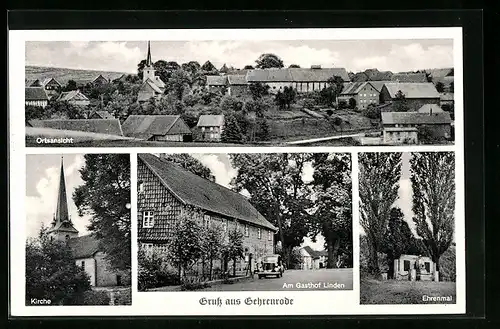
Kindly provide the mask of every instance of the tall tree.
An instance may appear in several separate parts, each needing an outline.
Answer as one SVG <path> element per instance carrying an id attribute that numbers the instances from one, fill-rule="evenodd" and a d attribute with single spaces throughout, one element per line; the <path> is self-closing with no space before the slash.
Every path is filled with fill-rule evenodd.
<path id="1" fill-rule="evenodd" d="M 259 99 L 268 94 L 269 86 L 270 85 L 259 83 L 261 82 L 256 82 L 258 83 L 250 83 L 248 87 L 252 96 L 253 99 Z"/>
<path id="2" fill-rule="evenodd" d="M 100 247 L 105 253 L 112 266 L 118 269 L 130 269 L 131 263 L 131 225 L 130 200 L 131 196 L 130 185 L 130 158 L 128 154 L 85 154 L 85 165 L 79 170 L 83 185 L 77 187 L 73 193 L 73 199 L 78 209 L 79 216 L 86 214 L 91 215 L 90 224 L 87 229 L 93 233 L 100 242 Z"/>
<path id="3" fill-rule="evenodd" d="M 409 110 L 408 102 L 407 102 L 405 94 L 400 90 L 399 89 L 395 96 L 394 109 L 394 111 L 399 112 L 408 112 Z"/>
<path id="4" fill-rule="evenodd" d="M 146 59 L 142 59 L 137 65 L 137 71 L 138 71 L 137 75 L 142 81 L 143 75 L 143 71 L 146 65 Z"/>
<path id="5" fill-rule="evenodd" d="M 293 248 L 299 246 L 308 232 L 307 224 L 310 216 L 307 210 L 311 208 L 312 204 L 310 197 L 310 188 L 303 180 L 304 167 L 311 161 L 312 154 L 300 153 L 286 153 L 276 154 L 230 154 L 232 166 L 238 170 L 237 176 L 233 179 L 232 184 L 238 192 L 245 189 L 251 194 L 250 202 L 272 223 L 279 228 L 277 239 L 281 242 L 283 256 L 288 265 L 290 254 Z"/>
<path id="6" fill-rule="evenodd" d="M 384 237 L 387 231 L 390 211 L 398 196 L 400 173 L 401 175 L 401 153 L 387 153 L 363 153 L 359 154 L 359 185 L 360 207 L 360 223 L 366 235 L 369 249 L 369 258 L 368 271 L 372 274 L 378 274 L 380 271 L 378 261 L 378 252 L 382 251 Z"/>
<path id="7" fill-rule="evenodd" d="M 391 209 L 389 216 L 387 230 L 384 239 L 383 251 L 387 256 L 387 261 L 389 266 L 388 277 L 390 278 L 394 278 L 394 260 L 399 258 L 403 254 L 408 254 L 419 255 L 425 253 L 422 249 L 420 241 L 415 238 L 408 224 L 404 219 L 404 215 L 400 208 L 395 207 Z"/>
<path id="8" fill-rule="evenodd" d="M 274 54 L 270 53 L 265 53 L 261 55 L 260 55 L 256 62 L 257 63 L 256 68 L 260 69 L 277 68 L 283 68 L 284 66 L 283 62 L 280 57 Z"/>
<path id="9" fill-rule="evenodd" d="M 201 69 L 201 65 L 196 61 L 190 61 L 186 63 L 182 63 L 181 68 L 184 70 L 192 74 L 193 74 L 200 70 Z"/>
<path id="10" fill-rule="evenodd" d="M 72 91 L 78 89 L 76 81 L 70 79 L 66 84 L 63 89 L 63 91 Z"/>
<path id="11" fill-rule="evenodd" d="M 201 66 L 201 70 L 208 72 L 212 72 L 217 71 L 216 67 L 209 61 L 207 61 Z"/>
<path id="12" fill-rule="evenodd" d="M 454 153 L 450 152 L 417 152 L 411 154 L 410 167 L 413 196 L 413 205 L 412 209 L 414 214 L 413 221 L 415 222 L 417 233 L 422 239 L 432 259 L 436 266 L 436 270 L 439 271 L 439 261 L 441 256 L 449 247 L 453 240 L 454 235 L 455 215 L 455 162 Z"/>
<path id="13" fill-rule="evenodd" d="M 326 268 L 332 268 L 336 267 L 337 261 L 343 253 L 346 259 L 352 259 L 352 216 L 351 159 L 350 154 L 341 154 L 315 153 L 313 165 L 314 171 L 312 184 L 314 188 L 314 194 L 316 209 L 311 219 L 311 236 L 314 240 L 320 232 L 325 239 L 325 243 L 328 254 Z"/>
<path id="14" fill-rule="evenodd" d="M 182 98 L 185 92 L 189 87 L 190 83 L 190 78 L 188 74 L 182 69 L 174 70 L 166 84 L 166 89 L 177 97 L 178 100 L 182 100 Z"/>
<path id="15" fill-rule="evenodd" d="M 159 157 L 167 161 L 175 163 L 181 166 L 185 169 L 199 176 L 212 181 L 215 181 L 215 177 L 209 168 L 205 166 L 202 162 L 190 155 L 186 153 L 182 153 L 178 154 L 161 154 Z"/>
<path id="16" fill-rule="evenodd" d="M 444 84 L 440 81 L 438 81 L 435 86 L 437 91 L 440 93 L 444 92 Z"/>
<path id="17" fill-rule="evenodd" d="M 252 70 L 255 68 L 251 65 L 245 65 L 243 69 L 246 70 Z"/>
<path id="18" fill-rule="evenodd" d="M 82 268 L 76 265 L 74 259 L 71 249 L 67 243 L 51 239 L 47 233 L 47 229 L 42 226 L 40 230 L 38 238 L 30 239 L 26 242 L 26 271 L 25 275 L 26 279 L 26 305 L 30 305 L 31 298 L 48 299 L 55 305 L 68 305 L 81 304 L 83 300 L 83 293 L 91 289 L 89 277 Z"/>
<path id="19" fill-rule="evenodd" d="M 227 114 L 225 116 L 223 130 L 221 134 L 221 141 L 228 143 L 241 143 L 243 140 L 243 135 L 240 127 L 236 118 L 233 114 Z"/>

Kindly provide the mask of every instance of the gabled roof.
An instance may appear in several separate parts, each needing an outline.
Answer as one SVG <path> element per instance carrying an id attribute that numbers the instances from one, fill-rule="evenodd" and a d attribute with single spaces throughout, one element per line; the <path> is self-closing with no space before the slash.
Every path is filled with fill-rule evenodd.
<path id="1" fill-rule="evenodd" d="M 428 114 L 433 113 L 437 113 L 444 112 L 442 108 L 439 105 L 435 104 L 425 104 L 417 110 L 420 113 L 426 113 Z"/>
<path id="2" fill-rule="evenodd" d="M 174 163 L 159 158 L 150 154 L 138 154 L 138 158 L 158 177 L 163 185 L 169 190 L 183 203 L 205 211 L 212 212 L 229 218 L 236 219 L 276 231 L 276 227 L 266 220 L 248 200 L 242 195 L 216 183 L 196 175 Z"/>
<path id="3" fill-rule="evenodd" d="M 237 74 L 235 75 L 227 75 L 227 77 L 229 85 L 247 85 L 246 76 L 241 74 Z"/>
<path id="4" fill-rule="evenodd" d="M 68 119 L 64 120 L 54 119 L 52 120 L 30 120 L 29 122 L 33 128 L 48 128 L 60 130 L 80 131 L 84 132 L 99 133 L 103 134 L 123 136 L 123 135 L 119 119 Z"/>
<path id="5" fill-rule="evenodd" d="M 109 82 L 109 79 L 105 78 L 102 74 L 99 74 L 98 76 L 94 78 L 91 82 L 94 83 L 99 80 L 103 80 L 103 79 L 107 82 Z"/>
<path id="6" fill-rule="evenodd" d="M 381 115 L 383 125 L 406 124 L 410 125 L 433 124 L 451 124 L 451 118 L 448 112 L 433 113 L 433 114 L 414 112 L 382 112 Z"/>
<path id="7" fill-rule="evenodd" d="M 90 100 L 85 95 L 78 90 L 71 90 L 73 91 L 63 92 L 62 92 L 58 98 L 59 101 L 63 101 L 80 100 Z"/>
<path id="8" fill-rule="evenodd" d="M 323 68 L 319 69 L 301 68 L 286 68 L 284 69 L 263 69 L 249 70 L 246 76 L 248 82 L 325 82 L 334 76 L 340 76 L 345 81 L 350 81 L 347 71 L 343 68 Z"/>
<path id="9" fill-rule="evenodd" d="M 200 115 L 197 125 L 199 127 L 210 127 L 223 126 L 224 122 L 224 115 Z"/>
<path id="10" fill-rule="evenodd" d="M 150 79 L 146 79 L 148 80 L 144 81 L 140 87 L 139 91 L 140 91 L 144 88 L 148 87 L 152 88 L 155 93 L 157 93 L 161 94 L 162 92 L 162 91 L 159 87 L 154 81 Z"/>
<path id="11" fill-rule="evenodd" d="M 76 259 L 88 258 L 92 258 L 96 252 L 100 251 L 99 244 L 99 240 L 93 235 L 87 235 L 68 239 L 68 244 L 72 251 L 73 257 Z"/>
<path id="12" fill-rule="evenodd" d="M 425 73 L 397 73 L 392 75 L 391 80 L 391 81 L 404 82 L 417 82 L 415 83 L 422 82 L 427 82 L 427 78 Z"/>
<path id="13" fill-rule="evenodd" d="M 370 84 L 379 92 L 381 91 L 383 86 L 387 83 L 391 83 L 393 81 L 386 80 L 383 80 L 379 81 L 370 81 Z"/>
<path id="14" fill-rule="evenodd" d="M 46 78 L 42 83 L 43 86 L 48 85 L 46 84 L 54 82 L 60 86 L 62 86 L 61 83 L 59 83 L 56 79 L 52 78 Z"/>
<path id="15" fill-rule="evenodd" d="M 318 251 L 313 249 L 309 246 L 304 246 L 303 248 L 311 257 L 315 259 L 320 257 L 322 256 L 327 257 L 327 252 L 324 250 Z"/>
<path id="16" fill-rule="evenodd" d="M 25 87 L 25 101 L 32 101 L 47 100 L 49 99 L 47 94 L 44 88 L 42 87 Z"/>
<path id="17" fill-rule="evenodd" d="M 27 80 L 25 84 L 26 87 L 41 87 L 43 86 L 41 81 L 38 79 L 30 79 L 32 80 Z"/>
<path id="18" fill-rule="evenodd" d="M 342 89 L 341 95 L 351 95 L 358 94 L 367 84 L 372 85 L 373 88 L 378 89 L 370 82 L 353 82 L 344 86 L 343 91 Z"/>
<path id="19" fill-rule="evenodd" d="M 384 87 L 387 88 L 391 98 L 395 99 L 397 94 L 399 90 L 404 94 L 406 99 L 415 98 L 439 98 L 440 96 L 435 87 L 433 83 L 425 82 L 427 83 L 401 83 L 394 82 L 390 83 L 385 83 Z"/>
<path id="20" fill-rule="evenodd" d="M 91 117 L 95 115 L 99 116 L 102 119 L 115 119 L 115 118 L 112 114 L 107 111 L 95 111 L 88 117 Z"/>
<path id="21" fill-rule="evenodd" d="M 179 115 L 129 115 L 122 126 L 123 131 L 125 136 L 138 138 L 147 140 L 154 136 L 160 135 L 161 136 L 173 134 L 191 134 L 192 132 Z M 173 131 L 174 127 L 179 128 Z"/>
<path id="22" fill-rule="evenodd" d="M 432 69 L 426 70 L 431 76 L 433 78 L 440 78 L 454 75 L 454 69 L 452 68 L 441 68 L 439 69 Z"/>
<path id="23" fill-rule="evenodd" d="M 211 86 L 223 86 L 227 85 L 227 76 L 209 75 L 207 75 L 206 78 L 206 85 Z"/>

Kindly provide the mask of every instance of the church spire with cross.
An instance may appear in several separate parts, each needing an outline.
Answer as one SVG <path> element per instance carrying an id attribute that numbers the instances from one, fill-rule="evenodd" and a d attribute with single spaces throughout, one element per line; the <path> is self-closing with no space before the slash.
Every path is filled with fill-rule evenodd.
<path id="1" fill-rule="evenodd" d="M 146 67 L 149 67 L 153 65 L 152 61 L 151 56 L 150 41 L 148 41 L 147 57 L 146 62 Z"/>
<path id="2" fill-rule="evenodd" d="M 66 240 L 73 237 L 78 236 L 78 231 L 73 225 L 69 216 L 66 188 L 63 157 L 61 157 L 60 175 L 59 182 L 59 186 L 57 198 L 56 208 L 53 219 L 52 225 L 48 232 L 51 236 L 58 240 Z"/>

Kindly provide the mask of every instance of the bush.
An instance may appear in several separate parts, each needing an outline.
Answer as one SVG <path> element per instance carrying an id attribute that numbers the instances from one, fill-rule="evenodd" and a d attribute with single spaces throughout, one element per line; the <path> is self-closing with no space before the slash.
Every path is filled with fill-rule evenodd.
<path id="1" fill-rule="evenodd" d="M 83 305 L 109 305 L 110 303 L 110 296 L 108 292 L 104 291 L 88 291 L 84 293 L 83 298 Z"/>
<path id="2" fill-rule="evenodd" d="M 187 94 L 182 100 L 185 105 L 191 107 L 196 105 L 197 104 L 201 103 L 202 99 L 200 95 L 196 94 Z"/>
<path id="3" fill-rule="evenodd" d="M 367 108 L 362 111 L 362 115 L 368 118 L 373 119 L 380 119 L 381 117 L 381 111 L 379 108 L 372 106 L 368 106 Z"/>
<path id="4" fill-rule="evenodd" d="M 117 305 L 131 305 L 131 289 L 125 289 L 127 290 L 122 290 L 115 292 L 115 299 L 114 304 Z"/>
<path id="5" fill-rule="evenodd" d="M 144 291 L 151 288 L 174 285 L 179 285 L 181 282 L 178 274 L 167 268 L 162 259 L 156 252 L 146 253 L 141 249 L 138 254 L 138 291 Z"/>
<path id="6" fill-rule="evenodd" d="M 189 291 L 198 290 L 210 287 L 210 285 L 204 282 L 203 282 L 201 278 L 196 276 L 188 276 L 183 279 L 183 282 L 181 286 L 181 290 L 184 291 Z"/>

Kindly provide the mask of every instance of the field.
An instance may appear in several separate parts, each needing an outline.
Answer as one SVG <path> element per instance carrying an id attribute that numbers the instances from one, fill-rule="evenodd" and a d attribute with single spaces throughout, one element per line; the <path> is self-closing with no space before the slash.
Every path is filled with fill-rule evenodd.
<path id="1" fill-rule="evenodd" d="M 104 77 L 114 79 L 119 77 L 125 73 L 119 72 L 100 71 L 88 70 L 81 70 L 64 68 L 52 67 L 26 66 L 25 69 L 25 80 L 30 81 L 38 79 L 42 81 L 46 78 L 54 78 L 64 85 L 66 84 L 68 80 L 76 80 L 74 81 L 83 80 L 92 80 L 100 74 L 102 74 Z"/>
<path id="2" fill-rule="evenodd" d="M 414 281 L 416 282 L 390 280 L 382 281 L 371 279 L 361 279 L 360 286 L 360 304 L 440 304 L 445 303 L 452 304 L 456 304 L 456 286 L 455 282 Z M 441 297 L 452 296 L 452 302 L 426 301 L 423 300 L 423 295 L 431 297 Z"/>

